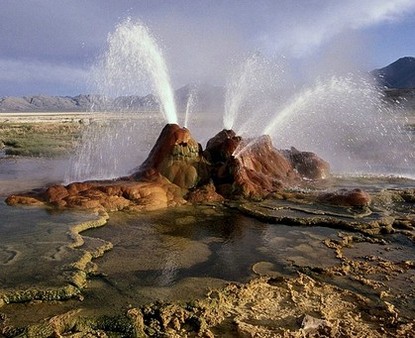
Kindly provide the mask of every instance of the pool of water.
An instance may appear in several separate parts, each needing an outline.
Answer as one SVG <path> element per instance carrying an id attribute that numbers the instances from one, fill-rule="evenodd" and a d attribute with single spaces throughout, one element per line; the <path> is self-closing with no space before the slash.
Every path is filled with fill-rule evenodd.
<path id="1" fill-rule="evenodd" d="M 15 290 L 24 290 L 32 288 L 40 288 L 59 287 L 68 284 L 64 271 L 64 267 L 78 260 L 83 253 L 79 250 L 72 249 L 73 240 L 69 234 L 70 229 L 75 225 L 90 220 L 96 219 L 95 215 L 82 212 L 75 212 L 71 211 L 59 212 L 36 207 L 9 207 L 1 200 L 0 205 L 1 220 L 0 225 L 0 292 L 5 293 Z"/>
<path id="2" fill-rule="evenodd" d="M 244 282 L 254 275 L 252 268 L 256 263 L 264 261 L 271 262 L 279 273 L 288 275 L 294 272 L 293 263 L 301 265 L 320 266 L 335 264 L 336 260 L 333 251 L 327 248 L 322 242 L 324 238 L 338 236 L 334 229 L 316 227 L 310 228 L 266 224 L 219 206 L 206 206 L 194 207 L 190 206 L 142 214 L 127 214 L 123 213 L 113 214 L 105 227 L 87 231 L 83 234 L 100 238 L 113 243 L 114 248 L 104 256 L 96 260 L 100 270 L 105 276 L 105 281 L 125 295 L 139 303 L 150 299 L 169 300 L 182 297 L 179 292 L 169 293 L 167 288 L 172 288 L 189 279 L 196 279 L 208 286 L 213 281 L 233 281 Z M 190 299 L 200 295 L 200 287 L 193 292 L 187 288 L 185 298 Z"/>
<path id="3" fill-rule="evenodd" d="M 43 187 L 48 184 L 59 183 L 64 180 L 64 168 L 68 166 L 69 160 L 66 158 L 57 158 L 53 159 L 49 158 L 21 157 L 15 157 L 11 156 L 1 157 L 0 155 L 0 197 L 3 196 L 2 200 L 9 194 L 28 190 L 36 188 Z"/>
<path id="4" fill-rule="evenodd" d="M 8 315 L 15 324 L 26 325 L 61 312 L 82 308 L 85 315 L 114 314 L 122 312 L 129 306 L 137 306 L 156 301 L 188 301 L 204 295 L 208 289 L 222 286 L 231 281 L 244 282 L 255 275 L 254 266 L 259 263 L 271 266 L 271 272 L 281 275 L 293 275 L 296 265 L 318 266 L 322 267 L 337 263 L 333 250 L 323 244 L 324 238 L 337 238 L 337 230 L 317 227 L 308 228 L 266 224 L 220 206 L 188 206 L 141 214 L 120 212 L 112 214 L 108 223 L 103 227 L 85 231 L 81 234 L 87 239 L 84 245 L 78 248 L 71 248 L 72 239 L 68 235 L 69 230 L 74 224 L 96 217 L 89 214 L 73 212 L 51 212 L 41 208 L 9 207 L 1 203 L 0 211 L 3 216 L 0 226 L 0 269 L 1 293 L 34 288 L 58 287 L 67 283 L 65 273 L 67 266 L 76 261 L 95 239 L 112 242 L 113 249 L 94 261 L 98 267 L 97 274 L 91 276 L 86 289 L 82 290 L 83 303 L 76 299 L 63 302 L 11 304 L 4 306 L 0 311 Z"/>

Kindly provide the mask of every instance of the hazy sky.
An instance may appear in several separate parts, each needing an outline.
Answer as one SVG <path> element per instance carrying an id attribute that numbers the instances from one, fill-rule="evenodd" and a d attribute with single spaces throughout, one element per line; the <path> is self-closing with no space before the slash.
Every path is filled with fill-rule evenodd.
<path id="1" fill-rule="evenodd" d="M 258 51 L 268 56 L 284 56 L 298 78 L 311 78 L 326 72 L 341 72 L 355 70 L 366 71 L 382 67 L 403 56 L 415 56 L 415 0 L 204 0 L 6 0 L 2 0 L 0 4 L 0 96 L 45 94 L 52 95 L 75 95 L 91 91 L 87 85 L 90 67 L 105 49 L 108 33 L 112 32 L 117 24 L 126 18 L 139 19 L 147 25 L 157 38 L 163 49 L 175 89 L 191 81 L 205 81 L 215 84 L 223 84 L 230 64 L 236 57 Z"/>

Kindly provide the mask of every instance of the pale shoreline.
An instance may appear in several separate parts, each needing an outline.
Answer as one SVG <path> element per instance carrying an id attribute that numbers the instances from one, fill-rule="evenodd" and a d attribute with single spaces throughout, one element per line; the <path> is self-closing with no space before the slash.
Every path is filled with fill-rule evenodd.
<path id="1" fill-rule="evenodd" d="M 157 114 L 160 112 L 152 111 L 146 111 L 144 112 L 132 112 L 124 113 L 102 112 L 0 112 L 0 123 L 13 122 L 59 122 L 72 121 L 77 119 L 81 120 L 93 118 L 95 119 L 112 118 L 148 118 Z"/>
<path id="2" fill-rule="evenodd" d="M 133 118 L 147 118 L 155 115 L 158 116 L 162 116 L 161 111 L 143 111 L 121 112 L 80 112 L 62 111 L 64 112 L 56 111 L 57 112 L 49 111 L 44 112 L 40 111 L 16 112 L 0 112 L 0 123 L 7 122 L 11 122 L 15 120 L 22 122 L 33 122 L 62 121 L 85 118 L 120 118 L 124 117 Z M 405 115 L 397 114 L 397 116 L 401 115 L 400 117 L 404 120 L 405 124 L 415 124 L 415 115 L 408 112 Z"/>

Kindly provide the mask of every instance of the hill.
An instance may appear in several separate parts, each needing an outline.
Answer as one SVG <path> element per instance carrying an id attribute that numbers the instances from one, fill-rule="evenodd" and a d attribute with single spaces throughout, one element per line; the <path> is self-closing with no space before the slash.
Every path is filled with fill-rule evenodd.
<path id="1" fill-rule="evenodd" d="M 380 85 L 389 88 L 400 89 L 404 89 L 415 88 L 415 57 L 403 57 L 381 69 L 374 69 L 371 73 L 375 78 Z"/>
<path id="2" fill-rule="evenodd" d="M 109 111 L 113 110 L 120 111 L 140 111 L 155 110 L 159 109 L 159 103 L 154 95 L 150 94 L 145 96 L 124 96 L 112 98 L 95 95 L 61 96 L 45 96 L 39 95 L 35 96 L 13 97 L 6 97 L 0 98 L 0 112 L 78 112 L 101 111 Z M 198 110 L 209 111 L 222 110 L 224 97 L 224 88 L 205 84 L 187 85 L 175 91 L 176 103 L 179 110 L 185 110 L 190 94 L 194 95 L 194 100 Z"/>

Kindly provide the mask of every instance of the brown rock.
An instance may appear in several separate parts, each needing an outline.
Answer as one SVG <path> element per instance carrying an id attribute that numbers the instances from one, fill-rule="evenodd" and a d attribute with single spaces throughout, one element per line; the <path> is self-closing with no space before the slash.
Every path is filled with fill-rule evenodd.
<path id="1" fill-rule="evenodd" d="M 103 208 L 99 200 L 92 199 L 84 196 L 78 195 L 74 195 L 72 196 L 68 196 L 65 200 L 67 208 L 68 207 L 72 208 L 89 209 L 98 210 Z"/>
<path id="2" fill-rule="evenodd" d="M 128 177 L 121 178 L 115 181 L 77 182 L 66 185 L 54 185 L 46 189 L 45 193 L 23 198 L 10 197 L 9 203 L 36 203 L 40 201 L 60 207 L 95 209 L 103 209 L 110 211 L 127 209 L 148 210 L 157 209 L 186 203 L 183 197 L 187 194 L 189 201 L 197 203 L 204 202 L 222 201 L 224 197 L 264 198 L 293 184 L 298 184 L 302 177 L 313 178 L 322 178 L 329 172 L 328 164 L 312 153 L 300 152 L 293 148 L 288 152 L 281 152 L 274 148 L 270 136 L 262 136 L 256 139 L 243 140 L 231 130 L 223 130 L 208 141 L 206 151 L 202 152 L 201 146 L 194 140 L 188 129 L 182 128 L 175 124 L 168 124 L 163 129 L 148 157 L 140 167 L 138 172 Z M 343 198 L 348 203 L 358 204 L 362 194 L 355 194 L 348 196 L 337 196 L 336 199 Z"/>
<path id="3" fill-rule="evenodd" d="M 55 204 L 66 197 L 70 195 L 68 191 L 64 186 L 60 185 L 52 185 L 46 190 L 45 194 L 45 198 L 48 203 Z"/>
<path id="4" fill-rule="evenodd" d="M 43 203 L 37 199 L 33 197 L 28 196 L 24 196 L 12 195 L 8 197 L 7 197 L 5 201 L 7 204 L 11 206 L 16 205 L 34 205 L 32 206 L 38 205 L 42 205 Z"/>
<path id="5" fill-rule="evenodd" d="M 204 156 L 212 163 L 225 162 L 231 157 L 241 141 L 241 137 L 237 136 L 233 130 L 228 130 L 224 129 L 221 131 L 208 141 L 206 148 L 204 152 Z"/>
<path id="6" fill-rule="evenodd" d="M 186 199 L 188 202 L 195 203 L 217 202 L 222 202 L 224 201 L 224 197 L 216 192 L 216 189 L 212 181 L 210 183 L 191 191 L 186 195 Z"/>
<path id="7" fill-rule="evenodd" d="M 292 146 L 290 150 L 284 150 L 282 153 L 288 158 L 292 165 L 302 178 L 314 180 L 325 179 L 330 175 L 330 167 L 329 163 L 325 161 L 312 152 L 305 152 L 299 151 Z"/>
<path id="8" fill-rule="evenodd" d="M 112 195 L 108 196 L 104 199 L 100 201 L 100 203 L 106 211 L 117 211 L 122 210 L 128 207 L 131 203 L 129 200 L 119 196 L 110 196 Z"/>
<path id="9" fill-rule="evenodd" d="M 175 124 L 167 124 L 164 128 L 145 162 L 141 166 L 139 172 L 134 175 L 135 178 L 139 178 L 148 177 L 158 173 L 165 177 L 173 183 L 182 188 L 190 188 L 194 187 L 200 182 L 207 179 L 209 170 L 208 165 L 202 156 L 201 147 L 192 137 L 188 129 L 182 128 Z"/>
<path id="10" fill-rule="evenodd" d="M 262 198 L 273 192 L 277 191 L 299 178 L 289 160 L 273 147 L 269 136 L 263 136 L 253 140 L 249 140 L 245 141 L 238 137 L 231 131 L 223 130 L 211 140 L 208 142 L 208 146 L 205 152 L 206 157 L 214 161 L 212 177 L 218 189 L 218 192 L 229 198 L 237 195 L 252 198 Z"/>
<path id="11" fill-rule="evenodd" d="M 66 187 L 70 195 L 76 195 L 83 191 L 89 190 L 92 186 L 92 184 L 91 183 L 81 182 L 77 182 L 69 184 L 67 187 Z"/>
<path id="12" fill-rule="evenodd" d="M 321 203 L 326 203 L 335 205 L 346 206 L 353 206 L 360 207 L 369 205 L 371 202 L 371 198 L 369 194 L 361 189 L 355 189 L 351 190 L 343 189 L 338 190 L 338 191 L 320 194 L 317 198 L 317 201 Z"/>

